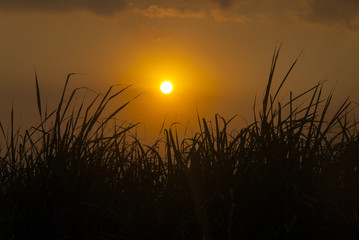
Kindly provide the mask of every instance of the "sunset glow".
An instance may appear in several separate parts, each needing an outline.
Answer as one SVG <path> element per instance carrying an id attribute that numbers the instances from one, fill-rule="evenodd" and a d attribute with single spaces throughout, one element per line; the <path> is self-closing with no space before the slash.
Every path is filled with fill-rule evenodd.
<path id="1" fill-rule="evenodd" d="M 355 239 L 359 231 L 359 151 L 358 105 L 359 96 L 359 0 L 101 0 L 0 0 L 0 239 L 64 239 L 73 236 L 79 239 L 115 238 L 131 239 L 265 239 L 276 236 L 280 239 Z"/>

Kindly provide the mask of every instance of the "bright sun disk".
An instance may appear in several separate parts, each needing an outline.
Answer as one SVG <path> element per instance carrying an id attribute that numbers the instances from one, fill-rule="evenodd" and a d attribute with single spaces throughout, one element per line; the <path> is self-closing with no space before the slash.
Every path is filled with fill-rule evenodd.
<path id="1" fill-rule="evenodd" d="M 163 93 L 168 94 L 173 90 L 173 86 L 171 82 L 167 81 L 165 81 L 161 84 L 160 88 Z"/>

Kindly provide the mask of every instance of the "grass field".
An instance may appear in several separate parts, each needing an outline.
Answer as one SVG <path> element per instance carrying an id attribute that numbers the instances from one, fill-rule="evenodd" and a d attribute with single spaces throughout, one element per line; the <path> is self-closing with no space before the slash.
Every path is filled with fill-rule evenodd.
<path id="1" fill-rule="evenodd" d="M 291 94 L 287 102 L 278 102 L 278 94 L 295 64 L 295 61 L 276 89 L 272 87 L 279 51 L 275 50 L 268 81 L 261 104 L 253 109 L 255 120 L 245 128 L 229 132 L 230 122 L 217 115 L 210 121 L 198 118 L 199 130 L 195 135 L 183 139 L 179 138 L 174 127 L 163 131 L 163 137 L 151 146 L 141 143 L 133 133 L 135 125 L 117 123 L 115 117 L 129 103 L 124 103 L 109 115 L 105 115 L 107 107 L 120 95 L 126 94 L 126 88 L 119 91 L 110 88 L 108 92 L 76 105 L 74 99 L 80 88 L 68 93 L 69 75 L 57 108 L 53 111 L 46 111 L 42 103 L 39 85 L 36 77 L 37 104 L 41 122 L 23 132 L 14 129 L 12 112 L 9 128 L 1 125 L 0 178 L 0 239 L 266 239 L 358 239 L 359 235 L 359 165 L 359 141 L 356 123 L 352 118 L 353 105 L 348 99 L 337 109 L 331 109 L 332 94 L 322 97 L 323 84 L 319 83 L 300 95 Z M 329 110 L 335 112 L 329 116 Z"/>

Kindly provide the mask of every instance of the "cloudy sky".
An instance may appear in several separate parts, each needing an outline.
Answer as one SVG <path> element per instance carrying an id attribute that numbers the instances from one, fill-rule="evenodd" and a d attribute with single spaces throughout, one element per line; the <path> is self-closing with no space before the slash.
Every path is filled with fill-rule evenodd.
<path id="1" fill-rule="evenodd" d="M 152 1 L 136 0 L 131 1 L 123 0 L 0 0 L 0 122 L 9 120 L 12 103 L 18 117 L 24 122 L 37 117 L 34 79 L 35 69 L 38 73 L 43 100 L 47 101 L 50 109 L 59 98 L 66 75 L 73 72 L 82 73 L 72 78 L 70 88 L 85 86 L 101 93 L 113 84 L 134 85 L 119 100 L 119 104 L 138 94 L 143 94 L 120 116 L 125 120 L 143 122 L 149 132 L 159 129 L 164 119 L 186 123 L 195 117 L 197 108 L 201 115 L 209 118 L 218 113 L 228 118 L 236 114 L 240 116 L 238 121 L 251 120 L 254 97 L 262 98 L 273 52 L 276 46 L 283 42 L 275 85 L 279 83 L 285 72 L 302 51 L 298 64 L 294 70 L 281 96 L 284 102 L 291 92 L 298 93 L 325 79 L 328 92 L 335 88 L 335 98 L 338 103 L 350 95 L 354 101 L 358 101 L 359 61 L 359 1 L 353 0 L 159 0 Z M 162 95 L 158 86 L 164 79 L 174 83 L 174 92 L 169 95 Z"/>

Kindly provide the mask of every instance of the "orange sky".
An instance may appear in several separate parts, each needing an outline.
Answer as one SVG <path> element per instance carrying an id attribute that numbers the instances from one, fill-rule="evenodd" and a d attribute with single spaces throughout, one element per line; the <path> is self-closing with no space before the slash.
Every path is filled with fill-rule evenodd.
<path id="1" fill-rule="evenodd" d="M 252 117 L 252 108 L 255 95 L 262 97 L 267 79 L 272 53 L 279 43 L 284 42 L 276 77 L 277 83 L 301 51 L 305 49 L 282 94 L 282 99 L 286 101 L 290 90 L 299 93 L 324 79 L 328 80 L 326 87 L 329 91 L 335 87 L 338 103 L 350 94 L 353 100 L 358 101 L 359 59 L 359 2 L 355 0 L 295 0 L 291 1 L 277 0 L 173 0 L 162 1 L 90 0 L 86 1 L 0 0 L 0 115 L 0 121 L 8 122 L 12 101 L 18 116 L 23 123 L 37 116 L 34 79 L 35 67 L 38 73 L 43 100 L 47 99 L 49 107 L 53 107 L 60 94 L 67 73 L 76 72 L 81 74 L 74 77 L 70 87 L 86 86 L 102 93 L 112 84 L 135 84 L 120 100 L 124 101 L 138 94 L 143 93 L 119 118 L 133 122 L 142 121 L 148 133 L 157 132 L 166 117 L 168 122 L 179 121 L 183 123 L 194 122 L 197 108 L 201 115 L 210 118 L 217 112 L 228 118 L 238 114 L 238 124 L 244 124 L 242 117 L 250 121 Z M 173 94 L 167 95 L 160 94 L 159 85 L 164 80 L 171 80 L 174 85 Z"/>

